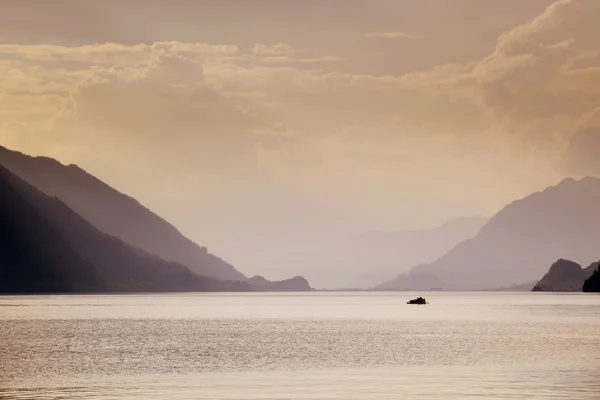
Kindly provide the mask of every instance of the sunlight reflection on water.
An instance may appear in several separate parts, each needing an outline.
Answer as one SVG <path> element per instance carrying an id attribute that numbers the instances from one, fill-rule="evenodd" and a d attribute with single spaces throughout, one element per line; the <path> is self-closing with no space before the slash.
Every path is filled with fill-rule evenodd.
<path id="1" fill-rule="evenodd" d="M 48 296 L 0 297 L 0 377 L 0 397 L 10 399 L 132 399 L 380 399 L 397 398 L 440 399 L 477 398 L 596 399 L 600 397 L 600 297 L 580 295 L 465 293 L 428 293 L 431 306 L 408 306 L 403 303 L 414 294 L 366 293 L 313 293 L 309 294 L 201 294 L 138 296 Z"/>

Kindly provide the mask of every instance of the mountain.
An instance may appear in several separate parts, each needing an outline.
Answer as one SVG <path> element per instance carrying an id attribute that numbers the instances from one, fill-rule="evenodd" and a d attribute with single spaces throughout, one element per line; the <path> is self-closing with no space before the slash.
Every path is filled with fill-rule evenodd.
<path id="1" fill-rule="evenodd" d="M 261 276 L 254 276 L 249 278 L 247 282 L 256 288 L 260 290 L 271 291 L 311 291 L 313 290 L 310 286 L 308 282 L 305 278 L 298 276 L 290 279 L 278 281 L 270 281 Z"/>
<path id="2" fill-rule="evenodd" d="M 437 290 L 445 287 L 445 283 L 434 275 L 426 272 L 413 269 L 410 271 L 401 275 L 402 279 L 400 280 L 394 280 L 383 283 L 376 288 L 378 290 L 398 290 L 409 291 L 418 289 L 419 290 Z"/>
<path id="3" fill-rule="evenodd" d="M 303 254 L 298 254 L 296 258 L 312 258 L 298 267 L 304 276 L 309 276 L 312 283 L 318 284 L 322 287 L 351 288 L 367 289 L 376 285 L 401 270 L 406 271 L 415 265 L 433 261 L 443 255 L 459 242 L 474 236 L 485 223 L 487 219 L 480 217 L 465 217 L 451 220 L 440 226 L 428 229 L 366 232 L 362 234 L 345 237 L 337 236 L 335 241 L 324 242 L 320 250 L 306 249 Z"/>
<path id="4" fill-rule="evenodd" d="M 546 272 L 547 265 L 562 257 L 580 260 L 590 263 L 596 260 L 600 235 L 600 179 L 587 177 L 580 180 L 569 178 L 562 181 L 558 184 L 509 204 L 500 211 L 472 238 L 461 242 L 443 256 L 433 262 L 417 266 L 411 272 L 427 273 L 441 280 L 445 289 L 484 289 L 496 287 L 510 286 L 516 283 L 536 280 Z M 405 273 L 390 281 L 386 282 L 380 287 L 392 288 L 405 286 L 410 276 Z M 411 289 L 429 289 L 430 281 L 423 285 L 411 287 Z"/>
<path id="5" fill-rule="evenodd" d="M 136 200 L 121 193 L 74 165 L 66 166 L 53 159 L 44 157 L 31 157 L 18 152 L 8 150 L 0 146 L 0 163 L 15 174 L 48 195 L 59 199 L 101 231 L 124 241 L 132 246 L 157 255 L 165 260 L 177 262 L 187 266 L 198 274 L 223 280 L 246 280 L 245 276 L 228 263 L 208 252 L 206 248 L 198 245 L 184 236 L 173 226 L 143 206 Z"/>
<path id="6" fill-rule="evenodd" d="M 156 256 L 135 248 L 116 238 L 101 232 L 57 198 L 53 198 L 44 194 L 0 165 L 0 248 L 0 293 L 40 293 L 119 292 L 250 290 L 251 286 L 244 282 L 221 281 L 197 275 L 181 264 L 166 261 Z"/>
<path id="7" fill-rule="evenodd" d="M 457 244 L 475 235 L 488 220 L 482 217 L 475 216 L 453 219 L 435 228 L 418 230 L 388 231 L 372 232 L 357 236 L 349 246 L 352 259 L 348 261 L 355 276 L 345 285 L 351 287 L 371 287 L 391 276 L 400 269 L 407 270 L 413 266 L 434 261 L 450 250 Z"/>
<path id="8" fill-rule="evenodd" d="M 570 260 L 558 259 L 550 268 L 547 274 L 533 287 L 532 291 L 545 291 L 568 292 L 581 292 L 585 281 L 590 278 L 598 266 L 598 263 L 594 263 L 584 269 L 578 264 Z"/>
<path id="9" fill-rule="evenodd" d="M 592 275 L 591 277 L 584 282 L 583 289 L 582 287 L 583 292 L 600 292 L 600 266 Z"/>

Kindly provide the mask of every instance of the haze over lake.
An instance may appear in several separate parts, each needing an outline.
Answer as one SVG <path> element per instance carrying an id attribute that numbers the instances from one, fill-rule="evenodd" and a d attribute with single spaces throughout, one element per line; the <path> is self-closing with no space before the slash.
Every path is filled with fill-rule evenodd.
<path id="1" fill-rule="evenodd" d="M 183 400 L 344 400 L 413 399 L 600 400 L 600 0 L 0 0 L 0 400 Z"/>
<path id="2" fill-rule="evenodd" d="M 598 296 L 579 294 L 502 293 L 427 293 L 428 306 L 405 305 L 416 293 L 379 293 L 231 294 L 198 294 L 0 297 L 0 376 L 0 397 L 4 399 L 319 399 L 461 399 L 465 398 L 498 399 L 597 399 L 600 394 L 600 302 Z"/>

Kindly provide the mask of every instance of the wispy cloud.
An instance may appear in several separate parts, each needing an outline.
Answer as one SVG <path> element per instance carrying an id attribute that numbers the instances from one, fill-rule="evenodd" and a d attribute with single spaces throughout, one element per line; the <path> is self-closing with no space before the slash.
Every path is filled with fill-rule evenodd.
<path id="1" fill-rule="evenodd" d="M 369 38 L 392 39 L 418 39 L 422 38 L 422 36 L 411 34 L 405 32 L 396 32 L 371 32 L 364 35 Z"/>
<path id="2" fill-rule="evenodd" d="M 267 44 L 256 43 L 252 46 L 251 51 L 254 55 L 261 56 L 275 56 L 288 55 L 294 53 L 295 51 L 289 44 L 281 43 L 282 42 L 271 45 Z"/>
<path id="3" fill-rule="evenodd" d="M 331 56 L 316 57 L 308 58 L 296 58 L 284 56 L 270 56 L 268 57 L 264 57 L 259 60 L 263 63 L 297 63 L 301 64 L 318 63 L 323 63 L 343 61 L 347 59 L 343 57 Z"/>
<path id="4" fill-rule="evenodd" d="M 408 209 L 421 205 L 402 189 L 408 185 L 429 198 L 444 198 L 455 204 L 484 208 L 475 191 L 488 190 L 490 208 L 521 194 L 515 184 L 543 186 L 538 179 L 552 180 L 572 132 L 600 124 L 600 60 L 595 42 L 589 39 L 599 15 L 595 8 L 581 10 L 574 1 L 561 1 L 519 26 L 507 30 L 497 38 L 496 46 L 474 59 L 395 75 L 370 74 L 354 68 L 355 42 L 333 49 L 345 58 L 330 53 L 277 41 L 249 46 L 170 41 L 131 45 L 115 43 L 75 46 L 2 44 L 0 53 L 0 140 L 24 151 L 52 155 L 67 152 L 63 149 L 48 151 L 56 144 L 94 148 L 94 154 L 111 153 L 111 163 L 139 154 L 139 182 L 153 182 L 144 187 L 154 192 L 155 164 L 160 159 L 172 175 L 194 173 L 206 180 L 199 193 L 226 193 L 237 190 L 240 178 L 280 182 L 307 193 L 321 193 L 331 199 L 350 199 L 366 209 L 396 210 L 401 203 Z M 416 35 L 400 32 L 357 32 L 356 35 L 384 40 L 419 39 Z M 596 136 L 587 135 L 570 149 L 574 160 L 587 156 L 579 150 L 597 147 Z M 102 160 L 91 161 L 79 152 L 69 152 L 64 161 L 95 164 L 99 170 L 112 168 Z M 489 181 L 489 172 L 501 168 L 503 174 L 495 181 Z M 389 181 L 402 183 L 392 192 Z M 114 185 L 122 179 L 115 169 Z M 460 42 L 447 41 L 447 46 L 460 46 Z M 439 184 L 452 175 L 451 184 Z"/>

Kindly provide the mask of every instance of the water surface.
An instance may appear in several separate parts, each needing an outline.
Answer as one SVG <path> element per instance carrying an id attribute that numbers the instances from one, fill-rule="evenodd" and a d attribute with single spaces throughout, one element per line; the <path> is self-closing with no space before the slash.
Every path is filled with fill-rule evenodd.
<path id="1" fill-rule="evenodd" d="M 428 292 L 429 306 L 405 305 L 406 300 L 418 294 L 408 293 L 211 294 L 0 297 L 0 398 L 15 399 L 332 399 L 528 399 L 600 399 L 600 296 L 579 294 L 517 293 L 454 293 Z"/>

